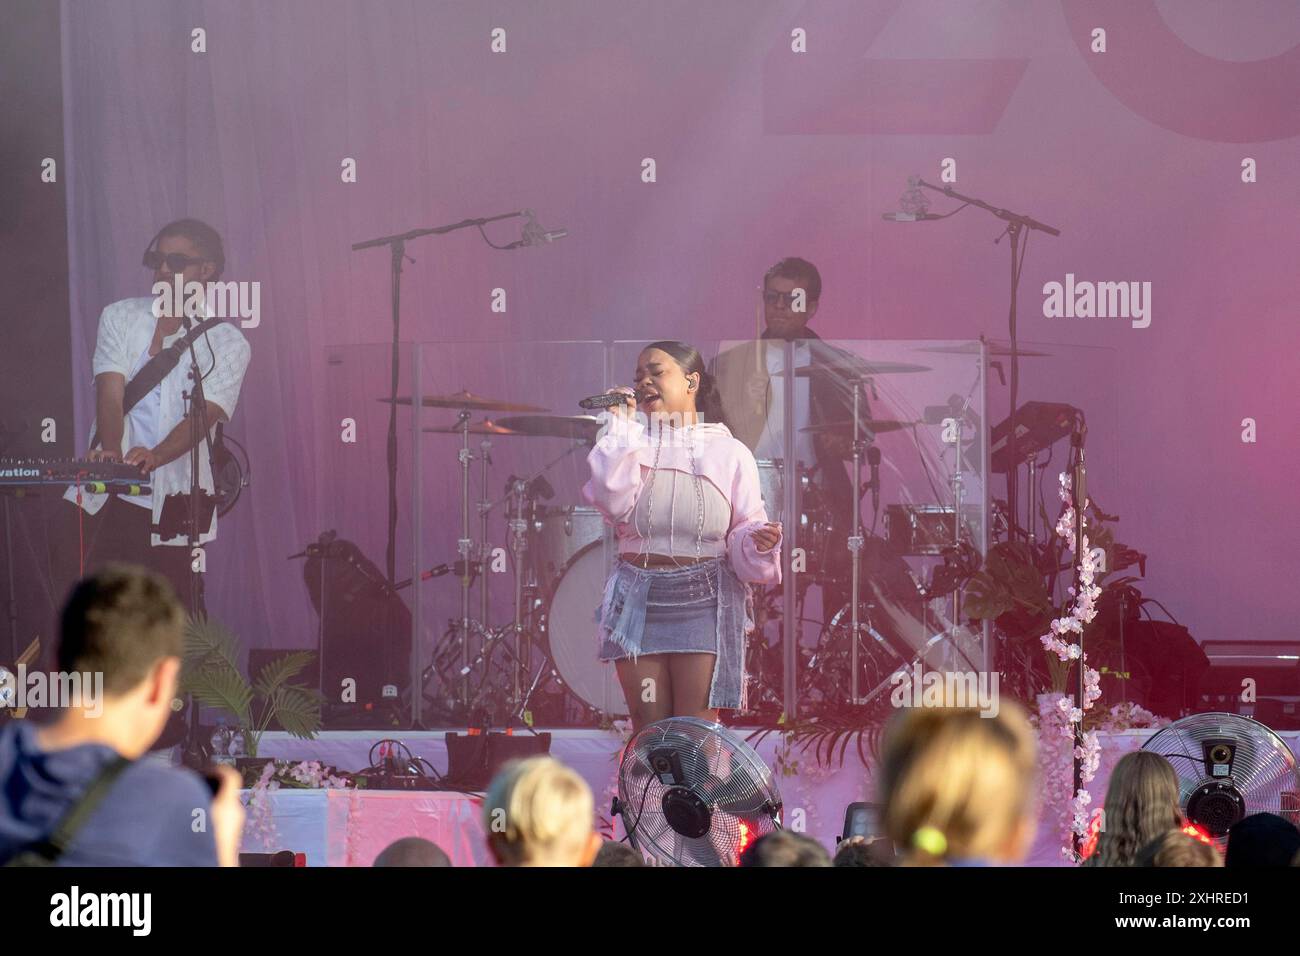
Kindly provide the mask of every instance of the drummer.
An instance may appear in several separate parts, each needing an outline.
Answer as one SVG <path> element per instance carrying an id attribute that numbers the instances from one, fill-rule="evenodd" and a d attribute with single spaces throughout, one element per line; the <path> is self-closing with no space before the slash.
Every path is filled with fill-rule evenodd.
<path id="1" fill-rule="evenodd" d="M 767 347 L 766 341 L 794 342 L 795 368 L 811 366 L 812 375 L 795 376 L 794 445 L 796 460 L 806 465 L 825 495 L 835 528 L 840 531 L 835 541 L 844 542 L 851 519 L 853 486 L 845 461 L 852 456 L 851 431 L 814 434 L 804 430 L 813 422 L 852 421 L 852 387 L 830 368 L 821 368 L 831 356 L 843 356 L 842 351 L 819 343 L 822 339 L 808 325 L 818 312 L 823 279 L 814 263 L 792 256 L 776 263 L 765 273 L 762 290 L 764 326 L 760 342 L 746 342 L 720 353 L 712 366 L 734 436 L 750 447 L 757 459 L 784 459 L 784 349 Z M 828 619 L 848 598 L 847 585 L 823 590 L 824 611 Z M 860 411 L 864 418 L 870 418 L 865 403 Z M 831 551 L 845 550 L 840 542 Z"/>

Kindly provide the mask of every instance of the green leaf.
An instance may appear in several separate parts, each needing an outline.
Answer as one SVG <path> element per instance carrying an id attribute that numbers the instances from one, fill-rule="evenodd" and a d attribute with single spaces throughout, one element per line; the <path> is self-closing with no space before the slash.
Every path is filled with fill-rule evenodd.
<path id="1" fill-rule="evenodd" d="M 273 710 L 276 718 L 285 731 L 301 739 L 314 739 L 319 729 L 321 720 L 321 703 L 320 694 L 310 689 L 290 686 L 278 688 L 272 696 Z"/>
<path id="2" fill-rule="evenodd" d="M 200 667 L 217 662 L 225 662 L 234 672 L 239 672 L 239 647 L 237 638 L 220 623 L 204 616 L 190 617 L 187 623 L 184 636 L 184 662 L 186 666 Z"/>
<path id="3" fill-rule="evenodd" d="M 261 669 L 253 686 L 258 695 L 269 698 L 278 687 L 287 684 L 288 680 L 298 674 L 316 658 L 315 651 L 299 651 L 286 654 L 272 660 Z"/>
<path id="4" fill-rule="evenodd" d="M 187 674 L 183 682 L 183 691 L 191 694 L 204 705 L 224 710 L 236 718 L 240 726 L 247 727 L 249 723 L 249 709 L 253 694 L 247 682 L 240 673 L 222 662 L 218 662 Z"/>

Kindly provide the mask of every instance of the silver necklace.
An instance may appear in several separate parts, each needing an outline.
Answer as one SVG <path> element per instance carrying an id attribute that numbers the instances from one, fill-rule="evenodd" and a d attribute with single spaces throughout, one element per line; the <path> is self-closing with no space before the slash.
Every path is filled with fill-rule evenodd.
<path id="1" fill-rule="evenodd" d="M 687 431 L 687 440 L 688 456 L 695 487 L 697 507 L 697 521 L 695 549 L 698 564 L 702 554 L 702 534 L 705 517 L 705 511 L 702 479 L 699 474 L 694 452 L 693 426 L 683 426 Z M 647 492 L 647 540 L 653 536 L 653 505 L 655 480 L 658 469 L 663 442 L 663 431 L 664 425 L 661 420 L 658 425 L 658 439 Z M 717 598 L 711 576 L 706 573 L 706 580 L 709 586 L 711 597 Z M 675 555 L 669 555 L 673 558 L 675 567 L 687 567 L 678 562 Z M 670 551 L 672 529 L 670 515 Z"/>

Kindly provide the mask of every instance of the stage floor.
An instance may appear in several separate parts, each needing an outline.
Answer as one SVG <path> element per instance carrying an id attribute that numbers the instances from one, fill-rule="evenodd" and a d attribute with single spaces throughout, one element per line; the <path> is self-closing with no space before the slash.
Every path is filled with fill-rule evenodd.
<path id="1" fill-rule="evenodd" d="M 369 866 L 383 847 L 403 836 L 422 836 L 440 845 L 458 866 L 489 864 L 484 844 L 481 804 L 474 796 L 455 792 L 343 791 L 281 789 L 268 794 L 265 810 L 250 812 L 243 849 L 249 852 L 288 849 L 306 853 L 308 866 Z M 820 841 L 832 852 L 849 802 L 875 800 L 870 771 L 850 746 L 843 766 L 821 767 L 796 749 L 785 758 L 786 769 L 775 777 L 784 803 L 784 824 Z M 386 733 L 374 731 L 331 731 L 309 741 L 270 731 L 262 737 L 259 756 L 295 760 L 318 760 L 343 770 L 356 771 L 369 766 L 369 751 L 374 742 L 391 735 L 442 773 L 448 768 L 444 731 Z M 575 770 L 592 786 L 598 817 L 608 820 L 622 738 L 617 732 L 588 729 L 556 729 L 552 733 L 551 754 Z M 1112 766 L 1124 754 L 1140 748 L 1152 730 L 1128 730 L 1101 734 L 1102 761 L 1090 789 L 1095 807 L 1101 804 Z M 1051 866 L 1063 865 L 1055 827 L 1044 816 L 1028 864 Z M 757 743 L 756 750 L 770 768 L 783 741 L 773 732 Z M 1280 733 L 1294 753 L 1300 744 L 1300 732 Z M 622 837 L 621 823 L 615 823 L 615 836 Z M 742 739 L 749 732 L 737 728 Z"/>

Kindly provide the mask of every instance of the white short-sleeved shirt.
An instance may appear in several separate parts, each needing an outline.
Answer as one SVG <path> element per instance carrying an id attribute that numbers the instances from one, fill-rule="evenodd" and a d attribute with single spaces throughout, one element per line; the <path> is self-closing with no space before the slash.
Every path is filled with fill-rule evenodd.
<path id="1" fill-rule="evenodd" d="M 149 349 L 158 320 L 153 313 L 153 297 L 124 299 L 106 306 L 100 317 L 91 375 L 117 371 L 129 381 L 142 352 Z M 235 325 L 227 322 L 217 325 L 196 341 L 195 348 L 206 399 L 220 407 L 228 417 L 233 416 L 251 353 L 249 342 Z M 184 419 L 186 404 L 182 394 L 190 389 L 188 352 L 161 382 L 155 429 L 159 442 Z M 151 476 L 152 522 L 157 525 L 164 501 L 168 495 L 188 494 L 190 487 L 190 455 L 186 453 L 156 469 Z M 200 447 L 199 484 L 209 494 L 215 490 L 207 449 Z M 87 513 L 98 513 L 109 496 L 82 491 L 82 503 Z M 140 443 L 132 433 L 132 422 L 129 414 L 125 423 L 121 455 Z M 216 513 L 208 530 L 199 536 L 200 544 L 216 538 Z M 164 542 L 154 533 L 151 543 L 185 545 L 186 540 L 182 535 Z M 167 347 L 184 333 L 184 326 L 162 340 L 162 347 Z M 75 502 L 78 489 L 70 487 L 64 497 Z M 91 435 L 95 433 L 96 423 L 92 422 Z"/>
<path id="2" fill-rule="evenodd" d="M 754 450 L 755 459 L 766 460 L 785 458 L 784 437 L 784 350 L 779 347 L 765 349 L 771 386 L 769 406 L 763 431 Z M 802 430 L 810 424 L 810 376 L 795 376 L 795 453 L 797 460 L 807 465 L 816 462 L 811 433 Z M 796 369 L 810 365 L 810 350 L 805 340 L 795 342 L 794 353 L 794 365 Z M 777 346 L 784 344 L 777 339 Z"/>
<path id="3" fill-rule="evenodd" d="M 158 424 L 160 415 L 162 384 L 161 382 L 146 395 L 141 398 L 126 415 L 134 444 L 151 448 L 156 446 L 165 437 L 165 433 L 160 433 Z M 152 495 L 121 496 L 123 501 L 142 507 L 152 509 Z M 147 347 L 142 351 L 131 372 L 127 377 L 128 381 L 137 374 L 151 358 Z"/>

